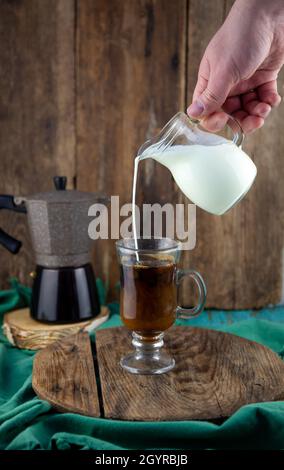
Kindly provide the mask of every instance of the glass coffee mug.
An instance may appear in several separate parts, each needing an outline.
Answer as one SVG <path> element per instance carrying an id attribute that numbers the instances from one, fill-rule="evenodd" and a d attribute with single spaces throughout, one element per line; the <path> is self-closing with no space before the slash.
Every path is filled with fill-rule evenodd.
<path id="1" fill-rule="evenodd" d="M 117 240 L 116 245 L 120 269 L 121 292 L 120 297 L 120 312 L 122 321 L 127 328 L 132 331 L 132 343 L 134 347 L 134 351 L 121 359 L 120 364 L 127 371 L 138 374 L 159 374 L 167 372 L 175 366 L 175 359 L 162 349 L 163 344 L 164 332 L 174 324 L 176 318 L 191 318 L 197 315 L 203 310 L 206 299 L 206 286 L 200 274 L 196 271 L 178 269 L 177 264 L 179 260 L 181 251 L 179 242 L 166 238 L 158 239 L 138 239 L 136 247 L 134 239 Z M 185 276 L 191 277 L 197 284 L 199 296 L 197 305 L 192 308 L 183 308 L 177 305 L 177 287 Z"/>

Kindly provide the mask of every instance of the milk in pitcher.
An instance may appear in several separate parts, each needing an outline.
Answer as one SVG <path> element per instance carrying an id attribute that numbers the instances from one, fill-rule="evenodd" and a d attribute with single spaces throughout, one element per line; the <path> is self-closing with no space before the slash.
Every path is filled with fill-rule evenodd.
<path id="1" fill-rule="evenodd" d="M 138 159 L 141 160 L 152 158 L 169 169 L 172 174 L 175 181 L 181 190 L 194 204 L 210 213 L 217 215 L 223 214 L 238 202 L 241 193 L 242 197 L 248 191 L 252 184 L 257 172 L 256 166 L 247 154 L 239 147 L 232 142 L 223 138 L 217 145 L 174 145 L 164 149 L 154 144 L 146 149 Z M 138 168 L 138 161 L 136 165 Z"/>

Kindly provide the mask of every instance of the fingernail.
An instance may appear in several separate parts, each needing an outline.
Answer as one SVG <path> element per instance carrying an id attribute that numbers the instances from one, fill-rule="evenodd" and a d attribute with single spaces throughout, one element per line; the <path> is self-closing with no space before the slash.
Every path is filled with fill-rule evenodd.
<path id="1" fill-rule="evenodd" d="M 188 115 L 193 117 L 197 117 L 201 116 L 205 109 L 205 108 L 202 102 L 198 100 L 197 100 L 194 102 L 188 107 L 187 112 Z"/>

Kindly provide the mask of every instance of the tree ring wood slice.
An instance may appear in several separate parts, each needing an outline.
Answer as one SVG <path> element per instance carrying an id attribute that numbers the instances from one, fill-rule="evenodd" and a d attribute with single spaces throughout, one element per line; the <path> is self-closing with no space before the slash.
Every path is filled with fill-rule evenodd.
<path id="1" fill-rule="evenodd" d="M 38 322 L 31 317 L 29 308 L 19 309 L 11 312 L 4 315 L 3 326 L 3 331 L 10 343 L 21 349 L 25 349 L 36 350 L 45 348 L 50 344 L 65 337 L 76 333 L 82 329 L 94 329 L 108 319 L 109 315 L 109 310 L 107 306 L 102 306 L 100 313 L 97 317 L 83 322 L 67 324 L 57 324 L 57 325 Z"/>

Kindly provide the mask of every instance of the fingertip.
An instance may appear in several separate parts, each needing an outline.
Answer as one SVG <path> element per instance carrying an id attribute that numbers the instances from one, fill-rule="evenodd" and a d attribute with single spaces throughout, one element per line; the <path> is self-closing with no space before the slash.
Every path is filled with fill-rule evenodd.
<path id="1" fill-rule="evenodd" d="M 271 111 L 271 106 L 265 102 L 258 102 L 251 108 L 253 109 L 249 109 L 249 113 L 252 115 L 254 115 L 262 118 L 266 118 L 269 114 Z"/>
<path id="2" fill-rule="evenodd" d="M 262 103 L 259 103 L 256 109 L 256 112 L 259 117 L 266 118 L 269 114 L 271 111 L 271 106 L 269 104 L 261 102 Z"/>
<path id="3" fill-rule="evenodd" d="M 263 126 L 264 122 L 264 120 L 262 117 L 256 116 L 247 116 L 242 122 L 242 128 L 245 134 L 251 134 L 258 129 L 259 129 Z"/>
<path id="4" fill-rule="evenodd" d="M 272 107 L 276 107 L 280 104 L 281 100 L 281 96 L 278 94 L 277 87 L 277 82 L 275 81 L 271 81 L 259 86 L 257 90 L 258 96 L 260 100 L 260 101 L 264 102 L 268 104 Z"/>
<path id="5" fill-rule="evenodd" d="M 272 107 L 278 107 L 281 102 L 281 96 L 277 93 L 267 93 L 264 99 L 262 100 L 264 101 Z"/>
<path id="6" fill-rule="evenodd" d="M 203 104 L 200 100 L 196 100 L 187 108 L 187 112 L 188 116 L 196 118 L 200 117 L 203 113 L 205 108 Z"/>

